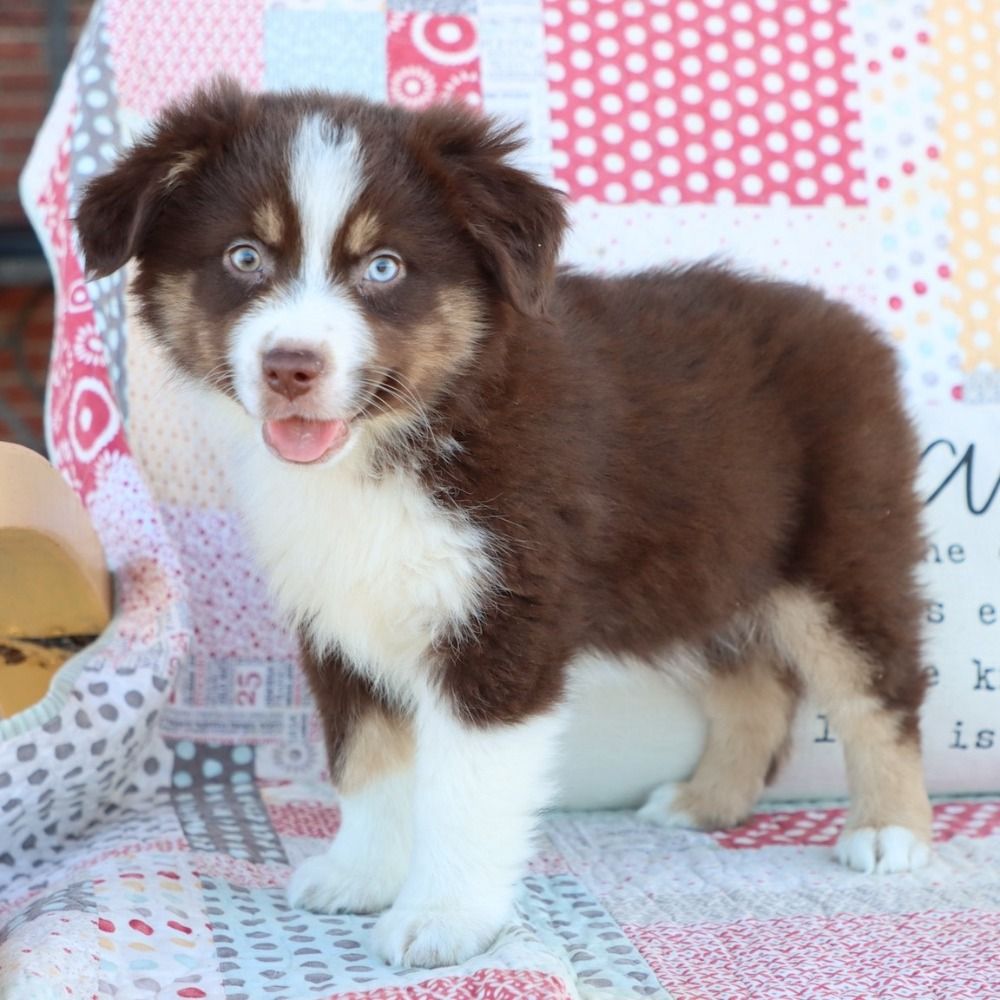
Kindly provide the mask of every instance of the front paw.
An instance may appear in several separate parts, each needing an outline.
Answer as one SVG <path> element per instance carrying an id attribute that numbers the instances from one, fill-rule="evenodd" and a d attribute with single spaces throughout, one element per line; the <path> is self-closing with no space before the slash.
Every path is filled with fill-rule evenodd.
<path id="1" fill-rule="evenodd" d="M 379 912 L 390 906 L 398 894 L 405 875 L 405 867 L 390 857 L 384 857 L 374 864 L 365 864 L 363 859 L 344 856 L 335 840 L 333 845 L 322 854 L 308 858 L 295 869 L 287 888 L 287 898 L 292 907 L 322 914 Z"/>
<path id="2" fill-rule="evenodd" d="M 433 968 L 460 964 L 484 951 L 498 936 L 509 916 L 508 907 L 496 908 L 489 912 L 464 899 L 435 899 L 416 905 L 400 900 L 378 919 L 373 930 L 375 950 L 389 965 Z"/>
<path id="3" fill-rule="evenodd" d="M 917 870 L 927 865 L 931 856 L 930 845 L 920 834 L 906 827 L 897 825 L 889 825 L 881 827 L 862 827 L 845 830 L 838 840 L 835 851 L 838 861 L 847 867 L 868 874 L 885 874 Z"/>

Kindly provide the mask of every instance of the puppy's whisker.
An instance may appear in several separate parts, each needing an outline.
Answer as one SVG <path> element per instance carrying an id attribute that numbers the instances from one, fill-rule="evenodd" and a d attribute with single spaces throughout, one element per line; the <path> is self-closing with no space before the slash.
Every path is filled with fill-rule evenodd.
<path id="1" fill-rule="evenodd" d="M 439 440 L 427 409 L 415 392 L 404 380 L 400 373 L 388 368 L 372 365 L 369 369 L 373 374 L 384 376 L 380 381 L 364 376 L 361 383 L 371 392 L 372 401 L 378 400 L 379 394 L 385 394 L 401 403 L 405 408 L 414 412 L 420 427 L 434 446 L 438 446 Z M 386 406 L 383 412 L 390 413 L 390 409 Z"/>
<path id="2" fill-rule="evenodd" d="M 404 377 L 397 371 L 380 366 L 371 366 L 371 370 L 375 373 L 384 376 L 379 386 L 395 394 L 400 400 L 408 402 L 422 417 L 427 418 L 427 410 L 425 405 L 421 402 L 414 389 L 407 384 Z"/>

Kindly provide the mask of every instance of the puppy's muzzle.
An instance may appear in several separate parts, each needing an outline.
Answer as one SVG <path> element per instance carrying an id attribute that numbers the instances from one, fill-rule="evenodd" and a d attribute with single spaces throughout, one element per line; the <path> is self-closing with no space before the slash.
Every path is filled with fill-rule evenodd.
<path id="1" fill-rule="evenodd" d="M 323 359 L 313 351 L 276 348 L 267 352 L 262 358 L 262 370 L 265 383 L 273 391 L 292 401 L 309 392 L 326 369 Z"/>

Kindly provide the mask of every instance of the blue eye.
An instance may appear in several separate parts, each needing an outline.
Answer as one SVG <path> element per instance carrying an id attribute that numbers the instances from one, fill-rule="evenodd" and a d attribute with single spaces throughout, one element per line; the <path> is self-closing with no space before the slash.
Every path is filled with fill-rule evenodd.
<path id="1" fill-rule="evenodd" d="M 233 267 L 238 271 L 245 273 L 252 273 L 261 269 L 262 263 L 261 255 L 253 246 L 243 244 L 232 248 L 229 252 L 229 259 Z"/>
<path id="2" fill-rule="evenodd" d="M 374 257 L 369 264 L 365 274 L 365 279 L 379 283 L 386 283 L 395 279 L 401 272 L 401 263 L 396 257 L 385 254 Z"/>

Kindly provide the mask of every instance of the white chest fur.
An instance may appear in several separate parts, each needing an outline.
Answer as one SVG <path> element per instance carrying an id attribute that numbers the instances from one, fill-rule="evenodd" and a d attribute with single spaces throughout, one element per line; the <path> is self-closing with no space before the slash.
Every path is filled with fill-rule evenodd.
<path id="1" fill-rule="evenodd" d="M 367 470 L 360 447 L 334 466 L 317 468 L 288 466 L 259 449 L 238 469 L 237 500 L 246 517 L 258 558 L 282 613 L 295 625 L 307 624 L 319 648 L 335 646 L 356 667 L 398 696 L 406 698 L 423 675 L 419 668 L 432 644 L 470 624 L 480 609 L 490 582 L 492 568 L 484 534 L 460 514 L 447 511 L 433 501 L 414 474 L 395 470 L 375 479 Z"/>

